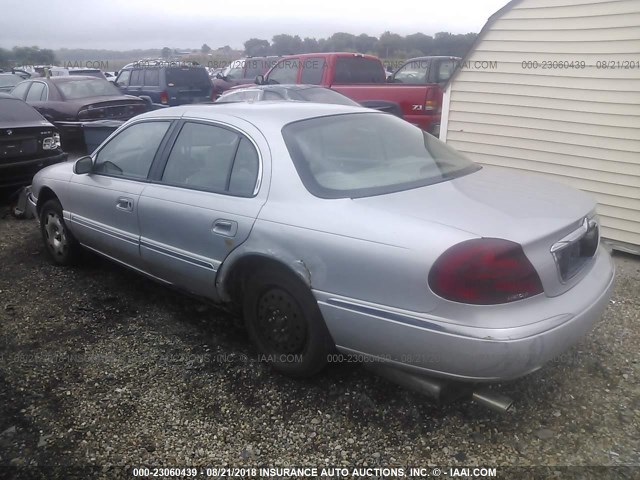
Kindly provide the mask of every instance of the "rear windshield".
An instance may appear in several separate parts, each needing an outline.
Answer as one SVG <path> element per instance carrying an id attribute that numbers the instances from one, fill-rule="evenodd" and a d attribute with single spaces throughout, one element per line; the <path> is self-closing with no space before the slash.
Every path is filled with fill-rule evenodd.
<path id="1" fill-rule="evenodd" d="M 44 122 L 45 119 L 33 108 L 21 100 L 8 98 L 0 98 L 0 124 L 3 124 L 13 122 L 20 122 L 39 121 Z"/>
<path id="2" fill-rule="evenodd" d="M 10 74 L 8 75 L 0 75 L 0 87 L 14 86 L 15 85 L 23 80 L 23 78 L 17 75 Z"/>
<path id="3" fill-rule="evenodd" d="M 379 113 L 358 113 L 309 119 L 290 124 L 283 128 L 283 136 L 298 173 L 305 186 L 313 195 L 323 198 L 357 198 L 401 191 L 441 182 L 473 172 L 481 168 L 461 154 L 429 134 L 395 116 Z"/>
<path id="4" fill-rule="evenodd" d="M 386 83 L 386 75 L 383 66 L 379 60 L 372 59 L 361 57 L 337 57 L 334 78 L 334 83 L 339 84 L 374 83 Z"/>
<path id="5" fill-rule="evenodd" d="M 70 70 L 68 75 L 83 76 L 89 76 L 97 78 L 106 79 L 106 78 L 102 71 L 98 70 Z"/>
<path id="6" fill-rule="evenodd" d="M 170 68 L 166 68 L 166 81 L 168 86 L 185 87 L 200 85 L 210 86 L 210 80 L 207 71 L 202 67 L 172 67 Z"/>
<path id="7" fill-rule="evenodd" d="M 81 79 L 61 82 L 57 82 L 56 85 L 64 98 L 68 100 L 99 96 L 120 96 L 121 94 L 119 90 L 110 81 L 94 78 L 96 79 Z"/>

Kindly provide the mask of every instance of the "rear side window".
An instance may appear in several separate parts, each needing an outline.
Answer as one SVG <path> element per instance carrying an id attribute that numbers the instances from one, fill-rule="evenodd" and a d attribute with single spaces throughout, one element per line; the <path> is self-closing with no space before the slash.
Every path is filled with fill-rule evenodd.
<path id="1" fill-rule="evenodd" d="M 34 121 L 40 121 L 44 122 L 44 118 L 32 107 L 25 103 L 20 99 L 2 98 L 0 101 L 0 123 L 11 122 Z"/>
<path id="2" fill-rule="evenodd" d="M 167 85 L 179 87 L 182 86 L 210 86 L 211 82 L 207 72 L 203 67 L 171 67 L 166 69 L 165 73 Z"/>
<path id="3" fill-rule="evenodd" d="M 151 165 L 161 142 L 171 123 L 167 121 L 154 121 L 135 124 L 127 128 L 111 139 L 99 152 L 96 158 L 94 168 L 94 172 L 110 175 L 128 177 L 136 179 L 146 179 Z"/>
<path id="4" fill-rule="evenodd" d="M 380 61 L 362 57 L 355 56 L 353 57 L 337 57 L 334 78 L 334 83 L 339 84 L 376 83 L 385 83 L 386 79 L 386 75 L 383 67 Z"/>
<path id="5" fill-rule="evenodd" d="M 319 57 L 320 58 L 313 58 L 305 59 L 302 63 L 301 84 L 307 84 L 320 85 L 321 83 L 324 70 L 325 63 L 324 59 Z"/>
<path id="6" fill-rule="evenodd" d="M 147 86 L 159 86 L 159 69 L 155 68 L 153 69 L 146 69 L 144 72 L 144 85 Z"/>
<path id="7" fill-rule="evenodd" d="M 250 141 L 236 132 L 218 126 L 187 122 L 183 127 L 173 147 L 161 180 L 168 184 L 201 190 L 247 197 L 252 196 L 257 181 L 259 160 L 257 152 Z"/>
<path id="8" fill-rule="evenodd" d="M 123 70 L 117 78 L 116 80 L 116 84 L 120 86 L 128 86 L 131 74 L 131 71 L 127 70 Z"/>
<path id="9" fill-rule="evenodd" d="M 131 86 L 140 86 L 143 84 L 144 76 L 144 71 L 142 70 L 136 69 L 138 70 L 133 70 L 131 74 L 130 83 Z"/>

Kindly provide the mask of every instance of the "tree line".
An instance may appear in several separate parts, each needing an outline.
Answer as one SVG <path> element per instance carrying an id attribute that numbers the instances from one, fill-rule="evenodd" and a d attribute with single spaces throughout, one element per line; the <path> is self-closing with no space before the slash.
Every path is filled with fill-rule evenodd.
<path id="1" fill-rule="evenodd" d="M 41 49 L 37 46 L 25 47 L 16 46 L 11 49 L 0 48 L 0 68 L 8 68 L 12 66 L 25 65 L 54 65 L 56 58 L 54 51 L 49 49 Z"/>
<path id="2" fill-rule="evenodd" d="M 376 55 L 384 59 L 399 58 L 409 58 L 426 55 L 444 55 L 464 57 L 477 37 L 476 33 L 458 34 L 439 32 L 433 36 L 420 33 L 403 36 L 387 31 L 378 37 L 362 34 L 358 35 L 342 32 L 335 33 L 329 37 L 317 39 L 308 37 L 302 38 L 298 35 L 280 34 L 273 36 L 271 40 L 251 38 L 244 43 L 245 55 L 250 56 L 283 55 L 337 51 L 349 51 Z M 7 68 L 20 65 L 55 65 L 59 58 L 68 61 L 127 59 L 133 60 L 160 56 L 164 58 L 177 57 L 187 52 L 166 47 L 162 49 L 132 50 L 125 52 L 109 50 L 77 49 L 61 49 L 56 52 L 50 49 L 41 49 L 36 46 L 16 46 L 11 49 L 0 48 L 0 68 Z M 239 55 L 226 44 L 215 52 L 227 56 Z M 204 43 L 199 51 L 206 54 L 215 51 Z M 196 48 L 189 51 L 197 52 Z"/>
<path id="3" fill-rule="evenodd" d="M 433 36 L 419 33 L 403 36 L 387 31 L 377 37 L 364 34 L 356 35 L 343 32 L 335 33 L 329 37 L 320 39 L 284 34 L 275 35 L 270 42 L 264 39 L 252 38 L 244 42 L 245 52 L 248 56 L 283 55 L 339 51 L 347 51 L 374 54 L 382 58 L 409 58 L 430 55 L 443 55 L 464 57 L 477 37 L 477 33 L 455 34 L 447 32 L 439 32 Z"/>

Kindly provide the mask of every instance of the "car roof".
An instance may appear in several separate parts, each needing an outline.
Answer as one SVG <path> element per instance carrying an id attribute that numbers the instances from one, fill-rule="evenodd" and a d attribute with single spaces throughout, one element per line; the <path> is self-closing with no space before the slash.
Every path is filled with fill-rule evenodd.
<path id="1" fill-rule="evenodd" d="M 283 126 L 296 121 L 327 116 L 357 113 L 384 113 L 362 107 L 304 102 L 293 102 L 263 101 L 265 102 L 249 103 L 242 102 L 234 103 L 221 103 L 185 105 L 157 110 L 137 116 L 136 119 L 147 118 L 159 118 L 174 117 L 217 120 L 220 114 L 233 117 L 250 122 L 260 128 Z"/>

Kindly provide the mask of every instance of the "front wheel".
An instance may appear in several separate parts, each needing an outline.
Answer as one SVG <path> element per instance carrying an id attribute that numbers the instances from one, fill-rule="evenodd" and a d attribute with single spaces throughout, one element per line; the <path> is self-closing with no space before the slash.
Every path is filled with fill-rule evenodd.
<path id="1" fill-rule="evenodd" d="M 60 265 L 68 265 L 76 262 L 80 254 L 80 247 L 77 241 L 69 230 L 64 221 L 62 207 L 58 200 L 48 200 L 42 207 L 40 213 L 40 227 L 43 240 L 48 253 L 53 262 Z"/>
<path id="2" fill-rule="evenodd" d="M 332 351 L 334 346 L 315 299 L 308 287 L 301 282 L 294 274 L 280 269 L 260 271 L 250 277 L 246 284 L 243 305 L 244 320 L 251 339 L 270 365 L 279 372 L 292 377 L 308 377 L 320 371 L 327 364 L 327 357 Z"/>

